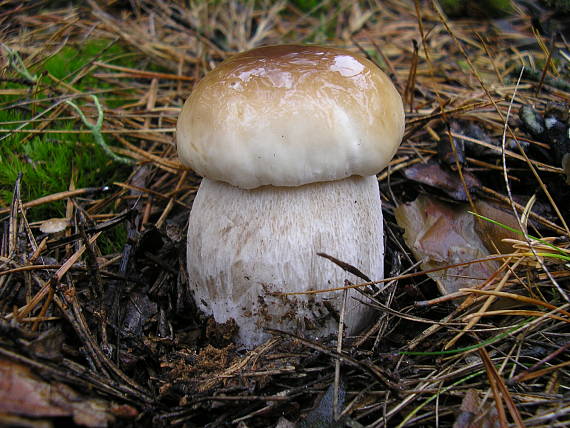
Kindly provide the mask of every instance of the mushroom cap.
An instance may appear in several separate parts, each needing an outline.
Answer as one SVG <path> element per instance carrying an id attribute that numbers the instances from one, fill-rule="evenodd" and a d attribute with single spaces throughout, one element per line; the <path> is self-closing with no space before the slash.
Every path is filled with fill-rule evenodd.
<path id="1" fill-rule="evenodd" d="M 177 147 L 181 161 L 202 176 L 247 189 L 265 185 L 282 186 L 298 186 L 309 183 L 336 180 L 355 175 L 366 176 L 375 174 L 384 168 L 396 152 L 404 133 L 404 114 L 402 100 L 389 78 L 371 61 L 345 50 L 319 46 L 279 45 L 258 48 L 235 55 L 222 63 L 197 83 L 182 110 L 177 122 Z"/>

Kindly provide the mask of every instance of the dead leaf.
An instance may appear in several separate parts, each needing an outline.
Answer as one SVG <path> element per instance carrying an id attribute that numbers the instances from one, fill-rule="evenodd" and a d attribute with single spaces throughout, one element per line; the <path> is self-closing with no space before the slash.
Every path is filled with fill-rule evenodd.
<path id="1" fill-rule="evenodd" d="M 473 389 L 469 389 L 465 394 L 460 408 L 461 412 L 457 416 L 452 428 L 474 428 L 477 426 L 472 423 L 476 417 L 479 412 L 479 398 L 476 391 Z"/>
<path id="2" fill-rule="evenodd" d="M 427 161 L 429 162 L 415 164 L 410 166 L 403 171 L 404 176 L 409 179 L 414 181 L 434 187 L 444 192 L 455 200 L 464 202 L 468 200 L 465 188 L 458 174 L 442 167 L 440 164 L 434 161 Z M 467 189 L 470 193 L 474 190 L 480 187 L 480 182 L 475 176 L 464 170 L 463 175 Z"/>
<path id="3" fill-rule="evenodd" d="M 395 214 L 398 225 L 405 230 L 404 239 L 416 258 L 422 261 L 421 267 L 426 270 L 469 261 L 486 257 L 489 253 L 476 231 L 474 216 L 468 213 L 466 205 L 455 205 L 447 204 L 426 196 L 421 196 L 409 204 L 403 204 L 396 208 Z M 446 295 L 468 286 L 475 288 L 491 276 L 498 268 L 498 264 L 494 260 L 446 269 L 428 275 L 437 282 L 441 294 Z"/>
<path id="4" fill-rule="evenodd" d="M 75 424 L 90 427 L 105 427 L 116 419 L 109 411 L 110 406 L 108 402 L 102 400 L 86 398 L 65 384 L 56 382 L 48 383 L 32 373 L 30 369 L 18 363 L 0 359 L 0 413 L 6 414 L 8 418 L 12 416 L 17 416 L 38 418 L 61 417 L 72 417 Z"/>
<path id="5" fill-rule="evenodd" d="M 498 428 L 500 425 L 498 418 L 496 416 L 496 410 L 493 408 L 487 412 L 481 409 L 478 393 L 475 389 L 470 389 L 466 391 L 460 408 L 461 412 L 458 414 L 452 428 Z"/>
<path id="6" fill-rule="evenodd" d="M 500 253 L 506 254 L 514 251 L 511 243 L 501 241 L 504 239 L 523 239 L 522 236 L 490 222 L 482 219 L 475 220 L 475 228 L 488 250 L 492 252 L 496 252 L 495 245 Z M 495 203 L 482 200 L 476 200 L 475 205 L 477 213 L 505 225 L 517 230 L 519 229 L 518 223 L 512 212 Z"/>

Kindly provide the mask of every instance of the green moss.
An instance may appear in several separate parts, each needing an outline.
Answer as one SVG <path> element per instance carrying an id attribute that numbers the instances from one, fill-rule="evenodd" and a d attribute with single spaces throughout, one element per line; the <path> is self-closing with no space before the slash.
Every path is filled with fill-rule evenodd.
<path id="1" fill-rule="evenodd" d="M 306 13 L 309 12 L 315 8 L 320 4 L 321 4 L 323 0 L 291 0 L 290 2 L 296 7 L 300 10 Z"/>
<path id="2" fill-rule="evenodd" d="M 125 224 L 120 224 L 109 230 L 104 232 L 97 241 L 97 244 L 102 254 L 110 254 L 117 253 L 122 251 L 124 246 L 127 241 L 127 230 Z"/>
<path id="3" fill-rule="evenodd" d="M 105 40 L 91 40 L 80 46 L 67 45 L 50 57 L 45 60 L 40 66 L 40 71 L 47 71 L 55 77 L 61 80 L 73 76 L 85 66 L 95 61 L 110 62 L 114 64 L 129 67 L 134 67 L 133 55 L 129 54 L 123 49 L 121 45 Z M 109 85 L 89 75 L 88 75 L 81 80 L 81 86 L 87 86 L 108 87 Z"/>
<path id="4" fill-rule="evenodd" d="M 97 186 L 105 184 L 121 178 L 120 169 L 114 164 L 110 160 L 102 150 L 92 142 L 89 134 L 48 134 L 34 137 L 24 142 L 21 134 L 14 134 L 0 143 L 0 198 L 4 207 L 11 202 L 13 185 L 19 173 L 23 173 L 23 185 L 21 191 L 21 196 L 24 202 L 54 193 L 67 190 L 71 180 L 73 168 L 77 171 L 76 184 L 77 188 Z M 51 216 L 63 216 L 66 204 L 62 201 L 38 207 L 32 210 L 33 217 L 39 219 Z M 19 115 L 0 110 L 0 120 L 18 120 Z M 65 130 L 73 130 L 73 123 L 69 121 L 65 122 L 58 121 L 58 129 Z"/>
<path id="5" fill-rule="evenodd" d="M 23 172 L 22 199 L 27 201 L 68 189 L 74 168 L 77 172 L 76 188 L 100 186 L 126 177 L 129 169 L 113 162 L 94 141 L 90 133 L 53 133 L 39 134 L 31 138 L 25 133 L 14 133 L 0 142 L 0 206 L 6 206 L 11 202 L 14 183 L 19 172 Z M 49 73 L 58 79 L 70 82 L 77 74 L 94 61 L 102 61 L 129 67 L 134 67 L 134 56 L 125 51 L 123 47 L 108 40 L 92 40 L 79 47 L 67 45 L 36 66 L 32 72 L 41 77 L 36 88 L 11 82 L 0 82 L 0 89 L 21 89 L 29 91 L 23 100 L 21 96 L 3 96 L 0 105 L 0 128 L 14 129 L 22 124 L 17 122 L 28 120 L 51 104 L 42 100 L 54 95 L 49 89 L 54 83 L 44 73 Z M 31 220 L 38 220 L 53 216 L 62 216 L 65 211 L 65 202 L 61 201 L 34 208 L 29 213 Z M 103 89 L 111 89 L 109 84 L 89 74 L 74 82 L 74 88 L 86 93 Z M 49 128 L 64 131 L 85 128 L 79 120 L 56 120 L 50 123 Z M 115 99 L 113 105 L 121 105 L 120 99 Z M 24 128 L 33 130 L 34 122 Z M 13 78 L 18 78 L 17 74 L 13 72 Z M 28 99 L 31 103 L 21 104 Z"/>

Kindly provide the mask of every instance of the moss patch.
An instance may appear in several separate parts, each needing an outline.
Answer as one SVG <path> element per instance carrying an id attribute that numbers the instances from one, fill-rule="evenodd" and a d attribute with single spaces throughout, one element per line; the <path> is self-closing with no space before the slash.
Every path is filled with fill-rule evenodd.
<path id="1" fill-rule="evenodd" d="M 72 171 L 76 171 L 76 187 L 91 187 L 110 183 L 125 176 L 126 171 L 110 159 L 94 142 L 90 133 L 65 133 L 69 131 L 85 128 L 80 121 L 68 119 L 56 119 L 48 125 L 49 130 L 61 130 L 63 133 L 48 133 L 31 136 L 24 132 L 18 132 L 10 135 L 0 143 L 0 206 L 6 206 L 11 202 L 13 185 L 19 172 L 23 173 L 22 200 L 27 201 L 69 189 Z M 0 115 L 1 129 L 15 129 L 54 103 L 47 99 L 58 95 L 53 89 L 56 82 L 50 79 L 50 75 L 69 84 L 73 81 L 74 88 L 85 93 L 110 89 L 110 84 L 95 77 L 90 72 L 77 79 L 78 73 L 83 72 L 96 60 L 124 66 L 134 66 L 134 57 L 122 47 L 107 40 L 93 40 L 79 47 L 67 45 L 41 62 L 30 71 L 40 78 L 35 87 L 12 81 L 18 75 L 12 71 L 11 81 L 0 82 L 0 89 L 19 90 L 25 96 L 9 94 L 2 97 Z M 31 209 L 31 220 L 64 215 L 65 202 L 61 201 Z M 30 122 L 23 129 L 37 129 L 38 122 Z M 61 115 L 69 117 L 71 109 L 67 108 Z"/>

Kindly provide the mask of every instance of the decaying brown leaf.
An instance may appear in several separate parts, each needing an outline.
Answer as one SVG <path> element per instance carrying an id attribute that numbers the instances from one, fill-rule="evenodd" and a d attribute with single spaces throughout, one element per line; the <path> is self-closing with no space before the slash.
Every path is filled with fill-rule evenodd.
<path id="1" fill-rule="evenodd" d="M 503 239 L 522 239 L 521 235 L 488 221 L 479 219 L 475 221 L 475 229 L 489 251 L 495 253 L 497 248 L 500 253 L 509 253 L 513 252 L 512 244 L 507 242 L 503 242 Z M 478 214 L 484 216 L 513 229 L 518 230 L 520 226 L 512 213 L 495 203 L 482 200 L 475 201 L 475 208 Z"/>
<path id="2" fill-rule="evenodd" d="M 30 369 L 20 364 L 5 360 L 0 358 L 0 413 L 6 414 L 8 419 L 12 416 L 35 418 L 50 417 L 72 417 L 75 424 L 90 427 L 105 427 L 115 420 L 110 403 L 100 399 L 92 399 L 81 395 L 66 385 L 56 382 L 48 383 L 32 373 Z"/>
<path id="3" fill-rule="evenodd" d="M 453 205 L 441 202 L 433 198 L 422 195 L 409 204 L 403 204 L 396 208 L 395 213 L 397 222 L 405 231 L 404 237 L 407 245 L 412 251 L 417 260 L 422 260 L 422 268 L 426 270 L 483 258 L 490 254 L 475 230 L 475 220 L 472 214 L 468 214 L 466 205 Z M 490 277 L 499 268 L 496 261 L 486 261 L 447 269 L 429 274 L 437 283 L 441 293 L 445 295 L 455 292 L 469 284 L 475 288 Z"/>
<path id="4" fill-rule="evenodd" d="M 461 412 L 457 416 L 452 428 L 498 428 L 500 425 L 499 421 L 496 417 L 496 413 L 493 408 L 491 411 L 485 412 L 480 407 L 480 401 L 477 390 L 473 389 L 470 389 L 466 391 L 460 407 Z"/>
<path id="5" fill-rule="evenodd" d="M 467 201 L 468 197 L 465 189 L 471 192 L 480 186 L 479 180 L 473 175 L 463 170 L 464 185 L 458 174 L 443 167 L 438 163 L 434 161 L 427 161 L 429 162 L 415 164 L 403 170 L 404 176 L 409 179 L 414 181 L 434 187 L 442 191 L 457 201 Z"/>
<path id="6" fill-rule="evenodd" d="M 77 134 L 77 154 L 96 154 L 91 133 L 76 117 L 64 100 L 75 100 L 92 123 L 98 115 L 89 95 L 96 94 L 103 110 L 103 135 L 115 153 L 137 160 L 136 166 L 113 166 L 90 183 L 73 162 L 61 170 L 70 181 L 55 193 L 30 196 L 35 182 L 28 173 L 0 198 L 0 332 L 0 355 L 13 363 L 0 363 L 0 426 L 52 427 L 64 424 L 104 425 L 115 417 L 117 426 L 299 426 L 330 385 L 338 367 L 347 391 L 339 424 L 394 427 L 409 416 L 406 427 L 432 426 L 494 428 L 504 422 L 493 398 L 498 379 L 511 377 L 506 386 L 527 427 L 563 424 L 570 414 L 562 393 L 568 390 L 568 335 L 563 293 L 570 286 L 568 263 L 543 256 L 542 265 L 529 252 L 526 240 L 518 238 L 519 255 L 502 259 L 504 269 L 491 278 L 495 263 L 475 264 L 469 269 L 444 270 L 436 279 L 441 286 L 478 286 L 486 278 L 486 290 L 465 289 L 462 307 L 438 305 L 455 296 L 432 297 L 389 214 L 386 218 L 386 278 L 373 292 L 381 310 L 360 337 L 315 341 L 273 330 L 275 338 L 250 353 L 231 345 L 236 325 L 212 323 L 195 308 L 185 264 L 187 219 L 201 179 L 177 161 L 174 133 L 180 109 L 198 81 L 224 59 L 247 48 L 264 44 L 307 43 L 340 46 L 367 56 L 387 73 L 406 101 L 406 138 L 390 165 L 379 177 L 388 215 L 399 200 L 412 200 L 420 192 L 446 196 L 462 203 L 447 205 L 432 200 L 399 209 L 408 229 L 408 244 L 427 267 L 445 268 L 450 263 L 497 251 L 513 252 L 509 246 L 501 247 L 504 230 L 465 215 L 466 208 L 518 229 L 509 207 L 528 211 L 529 233 L 546 238 L 564 252 L 569 248 L 570 149 L 568 135 L 568 44 L 553 24 L 559 17 L 540 2 L 518 2 L 511 15 L 499 20 L 450 19 L 440 12 L 439 1 L 402 0 L 321 2 L 310 11 L 294 1 L 187 2 L 160 0 L 63 2 L 4 0 L 0 11 L 1 139 L 18 139 L 29 148 L 16 159 L 43 170 L 33 148 L 36 137 L 55 151 L 66 134 Z M 425 352 L 473 345 L 497 337 L 489 349 L 493 370 L 481 370 L 481 360 L 473 357 L 430 355 Z M 39 227 L 48 217 L 66 217 L 66 231 L 46 236 Z M 483 196 L 505 204 L 507 217 L 478 205 Z M 6 48 L 18 55 L 37 83 L 26 80 Z M 521 305 L 520 311 L 503 311 L 505 303 Z M 532 317 L 532 321 L 511 335 L 512 327 Z M 316 424 L 330 422 L 330 418 L 317 417 Z M 463 324 L 461 343 L 454 339 Z M 505 388 L 496 395 L 504 404 Z M 476 207 L 463 204 L 470 196 Z M 423 355 L 401 354 L 415 349 Z M 73 386 L 81 396 L 58 382 Z"/>

